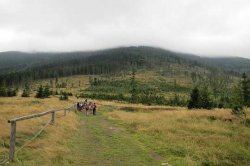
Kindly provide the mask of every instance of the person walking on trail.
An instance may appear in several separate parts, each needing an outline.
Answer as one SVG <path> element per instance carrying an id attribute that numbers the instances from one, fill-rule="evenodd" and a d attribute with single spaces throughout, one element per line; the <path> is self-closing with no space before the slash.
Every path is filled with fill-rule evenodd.
<path id="1" fill-rule="evenodd" d="M 81 110 L 80 109 L 80 104 L 81 103 L 77 102 L 77 111 Z"/>
<path id="2" fill-rule="evenodd" d="M 79 103 L 79 111 L 82 112 L 83 108 L 83 104 L 81 103 Z"/>
<path id="3" fill-rule="evenodd" d="M 88 113 L 88 106 L 87 99 L 85 99 L 85 101 L 83 103 L 83 109 L 85 109 L 85 114 L 87 117 Z"/>
<path id="4" fill-rule="evenodd" d="M 92 107 L 93 115 L 96 115 L 96 109 L 97 107 L 95 102 Z"/>
<path id="5" fill-rule="evenodd" d="M 87 100 L 86 98 L 83 104 L 85 106 L 87 106 L 88 102 L 87 104 Z"/>

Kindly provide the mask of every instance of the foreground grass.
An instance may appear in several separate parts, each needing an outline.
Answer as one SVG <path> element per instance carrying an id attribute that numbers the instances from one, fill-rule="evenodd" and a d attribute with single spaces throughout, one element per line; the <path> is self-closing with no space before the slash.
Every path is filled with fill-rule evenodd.
<path id="1" fill-rule="evenodd" d="M 250 129 L 242 124 L 241 124 L 239 120 L 231 115 L 229 110 L 219 110 L 209 111 L 203 110 L 189 111 L 181 109 L 178 109 L 170 111 L 162 109 L 153 112 L 146 109 L 146 113 L 141 111 L 143 107 L 138 106 L 130 108 L 130 107 L 125 108 L 128 112 L 115 111 L 107 114 L 113 120 L 121 123 L 129 129 L 134 137 L 144 145 L 146 146 L 159 156 L 161 162 L 166 162 L 166 161 L 172 165 L 248 165 L 250 162 Z M 132 111 L 139 110 L 136 112 L 130 112 Z"/>
<path id="2" fill-rule="evenodd" d="M 172 165 L 249 165 L 250 161 L 250 131 L 249 127 L 244 126 L 239 119 L 231 115 L 230 110 L 197 110 L 189 111 L 183 108 L 170 107 L 164 106 L 146 106 L 138 104 L 129 104 L 121 102 L 101 101 L 94 101 L 98 104 L 97 116 L 90 116 L 86 117 L 80 113 L 76 114 L 72 112 L 65 117 L 57 118 L 55 125 L 50 126 L 34 141 L 18 153 L 16 160 L 9 165 L 160 165 L 163 163 L 168 163 Z M 54 108 L 61 108 L 70 105 L 77 100 L 73 98 L 67 102 L 58 101 L 58 98 L 40 99 L 15 97 L 13 98 L 0 98 L 0 123 L 1 127 L 0 136 L 5 143 L 5 147 L 1 146 L 0 150 L 1 154 L 8 152 L 9 125 L 6 121 L 13 117 L 39 112 Z M 17 135 L 17 149 L 49 120 L 50 116 L 21 122 L 18 122 Z"/>

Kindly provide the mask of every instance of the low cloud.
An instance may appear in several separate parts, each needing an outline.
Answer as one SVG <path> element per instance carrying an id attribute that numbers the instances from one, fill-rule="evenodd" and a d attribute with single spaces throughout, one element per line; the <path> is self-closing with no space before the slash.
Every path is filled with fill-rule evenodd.
<path id="1" fill-rule="evenodd" d="M 0 0 L 0 51 L 18 50 L 23 51 L 59 51 L 92 50 L 118 46 L 141 45 L 157 46 L 178 51 L 192 53 L 201 55 L 222 56 L 242 56 L 250 58 L 250 49 L 249 45 L 250 41 L 250 0 L 156 0 L 86 0 Z"/>

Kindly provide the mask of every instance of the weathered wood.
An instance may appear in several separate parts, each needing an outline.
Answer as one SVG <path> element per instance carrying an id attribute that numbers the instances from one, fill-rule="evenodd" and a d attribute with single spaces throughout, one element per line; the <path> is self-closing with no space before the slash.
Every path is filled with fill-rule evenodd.
<path id="1" fill-rule="evenodd" d="M 52 112 L 51 123 L 52 124 L 56 123 L 55 122 L 55 112 Z"/>
<path id="2" fill-rule="evenodd" d="M 74 108 L 76 104 L 74 104 L 74 105 L 67 108 L 54 110 L 44 112 L 33 114 L 28 115 L 20 117 L 15 118 L 7 121 L 9 122 L 7 123 L 11 123 L 11 127 L 10 140 L 9 157 L 9 161 L 13 161 L 14 160 L 15 148 L 16 132 L 16 122 L 19 121 L 20 121 L 33 118 L 40 117 L 48 114 L 52 114 L 51 121 L 52 125 L 55 121 L 55 114 L 57 111 L 61 111 L 64 110 L 64 114 L 66 115 L 66 111 L 68 110 L 68 111 L 73 108 Z"/>
<path id="3" fill-rule="evenodd" d="M 19 121 L 33 118 L 38 117 L 40 117 L 51 113 L 54 112 L 65 110 L 68 110 L 74 108 L 75 105 L 71 106 L 67 108 L 63 109 L 52 110 L 44 112 L 33 114 L 28 115 L 20 117 L 15 118 L 10 120 L 8 120 L 8 124 L 9 123 L 16 121 Z"/>
<path id="4" fill-rule="evenodd" d="M 25 116 L 20 117 L 9 120 L 8 122 L 11 123 L 15 121 L 19 121 L 33 118 L 38 117 L 40 117 L 51 113 L 54 111 L 45 111 L 47 112 L 35 113 L 37 114 L 32 114 Z"/>
<path id="5" fill-rule="evenodd" d="M 15 121 L 19 121 L 29 119 L 43 116 L 49 114 L 53 112 L 55 112 L 60 111 L 65 109 L 59 109 L 57 110 L 53 110 L 39 113 L 27 115 L 26 116 L 18 117 L 7 121 L 10 123 Z"/>
<path id="6" fill-rule="evenodd" d="M 10 139 L 10 143 L 9 156 L 9 160 L 12 161 L 14 160 L 15 147 L 16 133 L 16 122 L 11 122 L 11 128 Z"/>

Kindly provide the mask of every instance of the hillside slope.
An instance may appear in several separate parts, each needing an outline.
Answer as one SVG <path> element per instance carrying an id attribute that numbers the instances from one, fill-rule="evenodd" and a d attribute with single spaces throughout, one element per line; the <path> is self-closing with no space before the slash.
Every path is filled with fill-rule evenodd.
<path id="1" fill-rule="evenodd" d="M 229 71 L 243 73 L 243 72 L 250 73 L 250 60 L 246 58 L 236 57 L 220 57 L 216 58 L 203 58 L 203 61 L 209 65 L 214 66 L 218 66 L 227 71 Z"/>
<path id="2" fill-rule="evenodd" d="M 171 63 L 175 62 L 179 62 L 194 61 L 187 58 L 185 58 L 184 54 L 181 54 L 157 48 L 147 47 L 120 47 L 122 48 L 109 49 L 97 51 L 87 52 L 76 52 L 54 53 L 34 53 L 12 52 L 6 52 L 0 53 L 0 68 L 3 74 L 5 72 L 24 70 L 24 69 L 41 67 L 46 66 L 50 66 L 54 68 L 63 65 L 69 66 L 88 65 L 93 64 L 91 65 L 107 64 L 114 65 L 118 65 L 122 67 L 133 64 L 133 65 L 144 66 L 148 67 L 156 65 L 161 66 L 167 62 Z"/>
<path id="3" fill-rule="evenodd" d="M 199 73 L 205 75 L 209 73 L 221 73 L 226 74 L 224 70 L 236 72 L 245 72 L 249 71 L 250 65 L 250 59 L 240 59 L 233 60 L 229 58 L 222 59 L 210 58 L 203 58 L 193 55 L 174 52 L 158 48 L 139 46 L 141 47 L 125 47 L 110 49 L 96 51 L 82 52 L 47 53 L 32 53 L 10 52 L 0 53 L 0 84 L 6 84 L 10 86 L 21 83 L 28 80 L 33 80 L 47 78 L 53 78 L 73 75 L 86 74 L 109 74 L 121 72 L 127 72 L 132 70 L 132 68 L 151 70 L 155 69 L 159 69 L 164 72 L 179 71 L 180 73 L 184 73 L 191 76 L 192 73 Z M 243 60 L 244 65 L 241 64 Z"/>
<path id="4" fill-rule="evenodd" d="M 32 68 L 36 68 L 45 66 L 49 66 L 54 68 L 63 65 L 68 67 L 70 66 L 74 66 L 90 64 L 94 65 L 103 64 L 119 65 L 120 67 L 124 67 L 124 65 L 128 65 L 133 63 L 139 66 L 144 66 L 148 67 L 156 65 L 158 66 L 162 66 L 166 64 L 166 62 L 171 63 L 189 63 L 193 65 L 206 65 L 223 69 L 230 71 L 241 72 L 249 72 L 250 68 L 250 59 L 243 58 L 237 57 L 229 57 L 211 58 L 201 57 L 194 55 L 182 53 L 175 52 L 158 48 L 142 46 L 138 47 L 123 47 L 96 51 L 80 52 L 44 53 L 34 52 L 33 53 L 17 52 L 0 52 L 0 73 L 4 73 L 14 71 L 18 71 Z"/>

